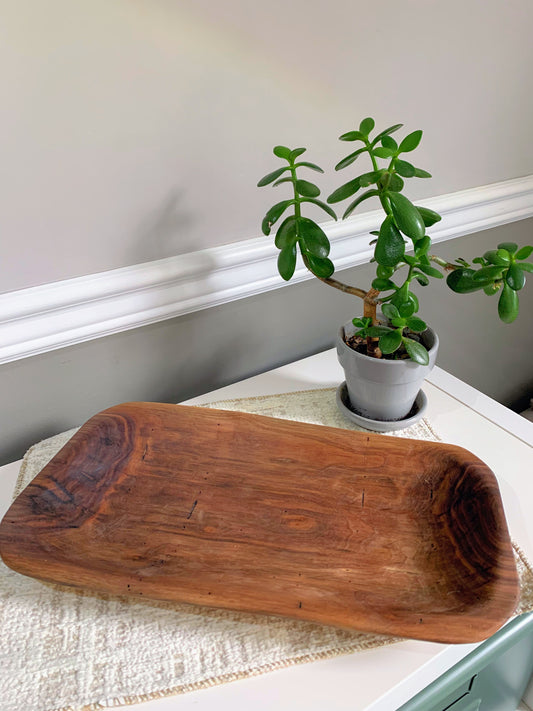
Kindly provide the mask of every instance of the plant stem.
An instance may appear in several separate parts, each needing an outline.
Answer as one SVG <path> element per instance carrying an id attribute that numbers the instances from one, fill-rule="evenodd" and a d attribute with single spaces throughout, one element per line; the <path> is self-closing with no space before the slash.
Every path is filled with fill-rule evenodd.
<path id="1" fill-rule="evenodd" d="M 458 268 L 458 265 L 453 265 L 455 264 L 450 263 L 443 259 L 434 255 L 428 255 L 429 259 L 448 271 L 452 271 Z"/>

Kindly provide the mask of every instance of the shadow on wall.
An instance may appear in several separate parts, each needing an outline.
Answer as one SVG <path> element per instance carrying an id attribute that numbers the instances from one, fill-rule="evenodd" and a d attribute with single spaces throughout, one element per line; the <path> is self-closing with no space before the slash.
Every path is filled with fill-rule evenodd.
<path id="1" fill-rule="evenodd" d="M 161 259 L 197 250 L 192 238 L 187 239 L 186 235 L 194 222 L 193 214 L 182 206 L 185 201 L 185 190 L 175 189 L 168 194 L 157 207 L 147 214 L 133 232 L 131 243 L 128 249 L 128 260 L 132 263 L 137 263 Z"/>

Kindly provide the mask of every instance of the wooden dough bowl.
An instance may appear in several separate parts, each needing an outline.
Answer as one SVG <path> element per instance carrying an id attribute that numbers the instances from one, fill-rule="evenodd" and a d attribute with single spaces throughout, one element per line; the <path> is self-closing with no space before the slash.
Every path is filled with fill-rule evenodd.
<path id="1" fill-rule="evenodd" d="M 109 593 L 183 602 L 298 618 L 350 629 L 444 642 L 462 643 L 480 640 L 495 632 L 514 611 L 519 591 L 517 572 L 496 479 L 487 466 L 470 452 L 456 446 L 337 429 L 236 412 L 152 403 L 125 403 L 97 414 L 83 426 L 13 503 L 0 525 L 0 553 L 6 564 L 21 573 L 47 581 Z"/>

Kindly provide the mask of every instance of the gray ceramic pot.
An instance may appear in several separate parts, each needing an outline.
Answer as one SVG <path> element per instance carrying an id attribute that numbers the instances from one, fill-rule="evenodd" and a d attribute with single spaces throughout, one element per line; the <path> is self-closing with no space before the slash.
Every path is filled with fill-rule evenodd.
<path id="1" fill-rule="evenodd" d="M 351 349 L 344 341 L 344 335 L 352 335 L 356 329 L 350 321 L 340 329 L 337 339 L 337 352 L 339 360 L 344 370 L 350 404 L 354 410 L 364 417 L 374 420 L 391 421 L 404 419 L 410 412 L 423 381 L 435 364 L 438 348 L 438 335 L 430 328 L 421 337 L 429 353 L 429 363 L 426 367 L 409 360 L 390 360 L 370 358 Z"/>

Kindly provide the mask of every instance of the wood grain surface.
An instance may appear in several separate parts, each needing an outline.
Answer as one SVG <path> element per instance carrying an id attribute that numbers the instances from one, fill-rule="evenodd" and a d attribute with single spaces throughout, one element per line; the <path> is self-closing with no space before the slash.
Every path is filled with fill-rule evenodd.
<path id="1" fill-rule="evenodd" d="M 242 413 L 154 403 L 126 403 L 101 412 L 86 423 L 12 504 L 0 526 L 0 554 L 7 565 L 20 573 L 53 582 L 99 591 L 294 617 L 346 628 L 444 642 L 480 641 L 497 630 L 514 610 L 520 588 L 496 479 L 487 466 L 469 451 L 451 445 L 342 430 Z"/>

